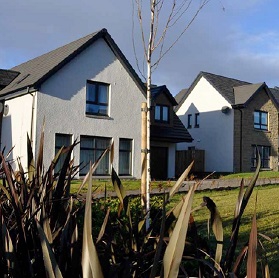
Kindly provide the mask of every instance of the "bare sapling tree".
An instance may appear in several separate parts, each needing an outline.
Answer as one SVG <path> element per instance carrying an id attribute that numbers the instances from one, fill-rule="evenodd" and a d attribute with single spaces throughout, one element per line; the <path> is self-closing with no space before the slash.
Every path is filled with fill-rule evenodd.
<path id="1" fill-rule="evenodd" d="M 152 74 L 157 67 L 164 56 L 169 52 L 188 29 L 197 17 L 200 12 L 211 0 L 150 0 L 149 3 L 142 0 L 133 0 L 133 20 L 135 16 L 138 20 L 139 27 L 142 43 L 144 56 L 143 61 L 143 67 L 140 67 L 136 49 L 134 19 L 132 28 L 133 38 L 133 46 L 138 70 L 142 76 L 146 83 L 147 107 L 141 111 L 146 114 L 146 144 L 141 145 L 146 147 L 146 149 L 142 149 L 142 173 L 141 188 L 142 204 L 146 212 L 148 213 L 150 208 L 149 202 L 150 194 L 150 183 L 151 179 L 150 166 L 150 131 L 151 119 L 150 115 L 151 107 L 151 98 Z M 150 13 L 150 17 L 145 20 L 144 15 Z M 168 44 L 167 42 L 167 35 L 172 35 Z M 178 31 L 178 25 L 182 25 L 181 31 Z M 176 37 L 173 37 L 173 30 L 176 30 Z M 147 226 L 149 225 L 147 220 Z"/>

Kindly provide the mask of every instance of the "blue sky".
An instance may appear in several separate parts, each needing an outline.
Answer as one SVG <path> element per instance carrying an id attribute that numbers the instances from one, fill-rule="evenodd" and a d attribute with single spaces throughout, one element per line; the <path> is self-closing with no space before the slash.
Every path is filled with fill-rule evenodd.
<path id="1" fill-rule="evenodd" d="M 279 2 L 275 0 L 211 0 L 182 38 L 162 61 L 153 76 L 153 83 L 160 85 L 166 84 L 174 96 L 182 89 L 189 87 L 200 71 L 205 71 L 254 83 L 265 82 L 271 87 L 279 85 Z M 8 69 L 14 66 L 102 28 L 107 28 L 109 32 L 132 65 L 136 69 L 135 59 L 132 47 L 132 0 L 81 0 L 77 1 L 69 0 L 0 0 L 0 68 Z M 184 24 L 180 23 L 170 34 L 168 42 L 178 34 Z M 136 35 L 135 40 L 139 58 L 142 54 L 140 38 Z"/>

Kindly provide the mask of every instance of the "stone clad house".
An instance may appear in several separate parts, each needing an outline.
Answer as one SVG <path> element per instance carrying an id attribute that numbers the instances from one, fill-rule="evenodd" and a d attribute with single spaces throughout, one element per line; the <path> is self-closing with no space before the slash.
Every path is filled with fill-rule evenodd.
<path id="1" fill-rule="evenodd" d="M 256 145 L 259 150 L 261 155 L 261 164 L 262 170 L 269 170 L 278 171 L 278 132 L 279 90 L 269 87 L 264 83 L 253 84 L 246 82 L 206 72 L 200 72 L 188 90 L 183 90 L 175 97 L 179 103 L 175 110 L 177 114 L 187 128 L 194 140 L 190 143 L 178 143 L 178 150 L 189 149 L 200 149 L 205 150 L 205 171 L 210 172 L 214 171 L 221 172 L 248 172 L 254 170 L 256 163 Z"/>
<path id="2" fill-rule="evenodd" d="M 45 132 L 44 165 L 48 166 L 58 150 L 63 146 L 69 145 L 76 139 L 80 142 L 73 152 L 74 161 L 76 165 L 81 164 L 79 176 L 83 176 L 87 173 L 89 166 L 89 161 L 95 161 L 113 139 L 115 147 L 114 166 L 120 177 L 140 178 L 141 172 L 141 104 L 146 101 L 145 89 L 144 85 L 106 29 L 96 32 L 26 62 L 11 69 L 0 71 L 0 110 L 1 150 L 5 147 L 7 151 L 13 148 L 10 159 L 14 160 L 20 158 L 23 165 L 27 166 L 27 132 L 33 143 L 33 150 L 36 155 L 42 127 L 45 118 Z M 162 148 L 166 151 L 164 158 L 165 171 L 164 178 L 173 178 L 175 171 L 175 145 L 177 141 L 182 142 L 191 141 L 191 137 L 172 109 L 176 103 L 167 90 L 162 90 L 156 102 L 159 109 L 155 107 L 156 115 L 154 121 L 158 126 L 167 127 L 166 134 L 155 131 L 154 136 L 151 140 L 151 146 Z M 109 154 L 95 172 L 98 177 L 107 176 L 109 172 Z M 161 110 L 160 98 L 164 99 L 164 94 L 168 102 L 164 102 Z M 155 172 L 156 178 L 160 178 L 160 174 Z M 179 135 L 183 132 L 183 138 Z M 61 165 L 57 165 L 57 171 Z"/>

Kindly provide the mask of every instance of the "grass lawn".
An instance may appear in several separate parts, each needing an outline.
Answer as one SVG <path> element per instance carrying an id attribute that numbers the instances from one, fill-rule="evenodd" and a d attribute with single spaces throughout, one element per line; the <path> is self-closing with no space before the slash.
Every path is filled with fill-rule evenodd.
<path id="1" fill-rule="evenodd" d="M 271 277 L 279 277 L 279 266 L 278 262 L 279 258 L 279 206 L 278 202 L 279 198 L 279 186 L 274 185 L 272 186 L 259 186 L 255 188 L 242 218 L 238 251 L 249 239 L 249 235 L 251 227 L 251 223 L 255 207 L 256 206 L 258 234 L 259 233 L 269 236 L 272 240 L 272 242 L 267 241 L 263 237 L 259 236 L 258 237 L 262 242 L 267 251 L 269 268 L 270 266 Z M 228 243 L 230 238 L 231 228 L 235 205 L 238 193 L 238 189 L 234 189 L 230 190 L 208 190 L 195 193 L 194 202 L 194 207 L 195 207 L 202 203 L 202 196 L 208 196 L 215 202 L 222 217 L 224 232 L 224 244 Z M 205 208 L 194 212 L 194 218 L 202 234 L 207 235 L 207 220 L 209 216 L 209 211 Z M 179 199 L 182 197 L 177 195 L 176 198 Z M 256 195 L 257 197 L 257 204 L 256 201 Z"/>
<path id="2" fill-rule="evenodd" d="M 97 188 L 100 190 L 104 191 L 106 186 L 107 191 L 112 191 L 113 189 L 112 183 L 110 178 L 106 179 L 93 179 L 93 187 Z M 126 190 L 139 190 L 141 181 L 140 180 L 132 179 L 122 179 L 121 181 Z M 239 173 L 223 175 L 218 175 L 219 178 L 224 179 L 228 179 L 241 178 L 248 179 L 253 177 L 251 176 L 255 173 L 252 172 L 248 173 Z M 171 186 L 176 182 L 174 181 L 152 181 L 151 184 L 151 188 L 162 187 L 167 187 Z M 259 173 L 259 178 L 279 178 L 279 172 L 269 171 L 263 171 Z M 73 193 L 77 192 L 78 189 L 82 182 L 82 180 L 73 180 L 71 186 L 71 192 Z M 82 191 L 82 192 L 86 192 L 86 185 L 85 187 Z"/>
<path id="3" fill-rule="evenodd" d="M 264 234 L 272 239 L 272 243 L 260 236 L 257 237 L 262 241 L 267 251 L 267 256 L 269 267 L 270 267 L 271 277 L 279 277 L 279 266 L 278 262 L 279 256 L 279 206 L 278 202 L 279 198 L 279 185 L 271 185 L 267 186 L 256 186 L 242 218 L 240 232 L 239 243 L 237 247 L 239 251 L 249 239 L 249 235 L 251 227 L 251 222 L 255 208 L 256 208 L 258 233 Z M 231 233 L 231 227 L 234 214 L 234 209 L 238 194 L 238 189 L 227 189 L 222 190 L 213 190 L 197 191 L 195 194 L 193 208 L 201 204 L 203 196 L 208 196 L 214 201 L 217 206 L 223 220 L 224 236 L 224 254 L 226 250 L 226 245 L 229 241 Z M 209 211 L 205 208 L 194 212 L 194 218 L 198 226 L 200 232 L 203 236 L 207 237 L 207 220 L 209 216 Z M 94 180 L 93 185 L 103 191 L 105 186 L 107 186 L 107 190 L 112 190 L 111 180 Z M 122 182 L 126 190 L 139 189 L 140 182 L 136 180 L 123 180 Z M 161 183 L 159 182 L 153 182 L 151 187 L 160 186 L 169 186 L 168 182 Z M 173 205 L 181 199 L 181 194 L 175 195 L 171 204 L 169 205 Z M 79 181 L 73 183 L 73 187 L 71 191 L 76 191 L 81 182 Z"/>
<path id="4" fill-rule="evenodd" d="M 93 179 L 92 184 L 93 184 L 93 188 L 96 188 L 96 190 L 104 191 L 106 187 L 107 192 L 108 191 L 114 191 L 112 183 L 110 179 Z M 126 190 L 139 190 L 140 188 L 141 181 L 140 180 L 132 179 L 122 179 L 121 182 Z M 163 187 L 167 187 L 171 186 L 176 182 L 172 181 L 152 181 L 150 185 L 152 187 L 150 188 Z M 78 189 L 82 182 L 82 180 L 73 180 L 71 183 L 71 192 L 73 193 L 77 192 Z M 87 191 L 87 186 L 85 185 L 81 192 L 83 193 Z"/>
<path id="5" fill-rule="evenodd" d="M 242 178 L 250 178 L 252 177 L 254 173 L 253 172 L 249 172 L 247 173 L 237 173 L 225 175 L 224 175 L 219 178 L 225 179 Z M 259 173 L 259 178 L 279 178 L 279 172 L 273 171 L 263 171 Z"/>

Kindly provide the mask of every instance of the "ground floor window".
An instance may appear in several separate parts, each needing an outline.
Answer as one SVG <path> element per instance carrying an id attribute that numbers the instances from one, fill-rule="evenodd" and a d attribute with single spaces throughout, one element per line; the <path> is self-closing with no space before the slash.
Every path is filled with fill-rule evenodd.
<path id="1" fill-rule="evenodd" d="M 56 133 L 55 136 L 55 154 L 57 154 L 59 150 L 63 147 L 68 147 L 72 142 L 72 135 L 70 134 L 64 134 Z M 66 153 L 64 154 L 62 154 L 59 159 L 54 170 L 56 174 L 57 173 L 61 170 L 61 169 L 64 163 L 66 157 Z"/>
<path id="2" fill-rule="evenodd" d="M 257 147 L 258 149 L 260 154 L 261 160 L 261 168 L 270 168 L 270 146 L 266 146 L 258 145 L 259 146 L 253 145 L 252 163 L 252 167 L 256 167 L 257 163 Z"/>
<path id="3" fill-rule="evenodd" d="M 111 138 L 104 137 L 82 136 L 80 138 L 80 164 L 81 162 L 80 171 L 80 175 L 86 175 L 89 171 L 90 162 L 91 160 L 92 164 L 99 158 L 102 153 L 109 145 L 111 141 Z M 100 163 L 96 170 L 94 174 L 97 175 L 109 175 L 109 153 L 107 153 Z"/>
<path id="4" fill-rule="evenodd" d="M 120 138 L 119 141 L 119 175 L 132 175 L 132 140 L 130 139 L 124 139 Z"/>

